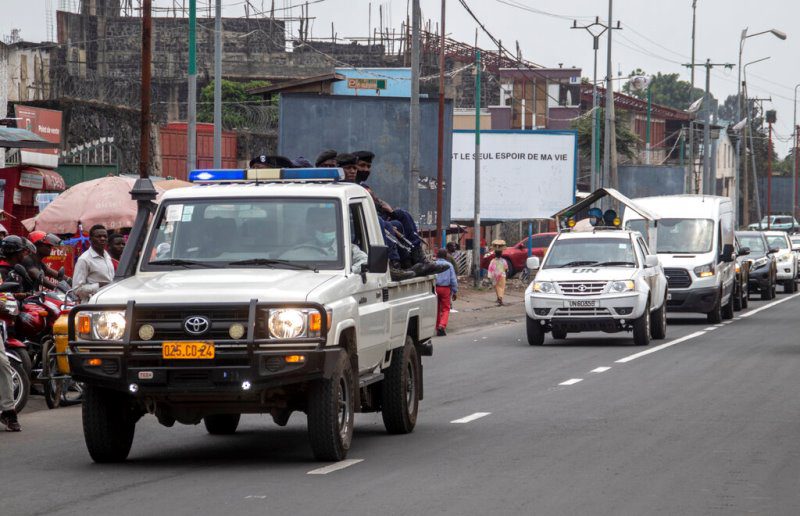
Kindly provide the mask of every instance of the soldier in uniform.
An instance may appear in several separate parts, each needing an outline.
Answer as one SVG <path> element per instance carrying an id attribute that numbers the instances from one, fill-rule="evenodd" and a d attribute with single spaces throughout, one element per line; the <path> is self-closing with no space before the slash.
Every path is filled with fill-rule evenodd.
<path id="1" fill-rule="evenodd" d="M 337 150 L 329 149 L 321 152 L 318 156 L 315 162 L 315 167 L 328 168 L 332 168 L 337 166 L 336 158 L 338 154 Z"/>

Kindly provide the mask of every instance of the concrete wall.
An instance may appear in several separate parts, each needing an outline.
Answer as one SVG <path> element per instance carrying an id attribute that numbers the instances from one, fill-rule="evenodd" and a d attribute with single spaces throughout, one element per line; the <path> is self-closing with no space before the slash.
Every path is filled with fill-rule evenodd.
<path id="1" fill-rule="evenodd" d="M 304 156 L 313 162 L 321 150 L 333 148 L 341 152 L 371 150 L 376 154 L 369 183 L 380 197 L 394 207 L 408 207 L 409 186 L 409 101 L 402 98 L 325 96 L 288 94 L 280 96 L 281 111 L 278 153 L 291 158 Z M 437 145 L 437 99 L 421 99 L 421 149 L 419 194 L 421 218 L 420 225 L 435 225 Z M 452 102 L 446 101 L 444 156 L 450 156 L 452 147 Z M 450 180 L 450 159 L 444 159 L 444 173 L 445 183 L 443 220 L 446 226 L 450 219 L 449 192 L 446 187 Z"/>

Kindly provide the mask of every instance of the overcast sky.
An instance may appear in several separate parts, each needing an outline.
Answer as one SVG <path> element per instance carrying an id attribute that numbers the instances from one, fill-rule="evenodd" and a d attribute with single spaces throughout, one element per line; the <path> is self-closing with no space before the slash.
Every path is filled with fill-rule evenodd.
<path id="1" fill-rule="evenodd" d="M 789 142 L 792 126 L 794 86 L 800 82 L 800 27 L 788 21 L 800 19 L 800 2 L 795 0 L 697 0 L 696 60 L 737 63 L 740 33 L 747 26 L 751 33 L 778 27 L 789 35 L 784 42 L 768 34 L 748 39 L 745 46 L 744 63 L 770 55 L 770 60 L 751 66 L 748 70 L 748 83 L 752 94 L 773 99 L 772 107 L 778 111 L 777 137 Z M 583 68 L 583 76 L 591 76 L 593 59 L 591 37 L 583 30 L 569 30 L 574 18 L 580 23 L 591 22 L 597 15 L 604 19 L 608 16 L 608 0 L 465 0 L 491 33 L 503 41 L 503 46 L 513 49 L 518 40 L 525 58 L 545 66 L 577 66 Z M 623 31 L 614 31 L 612 59 L 615 75 L 619 67 L 625 75 L 637 67 L 649 72 L 679 73 L 688 79 L 689 71 L 681 65 L 690 60 L 692 0 L 615 0 L 613 19 L 622 21 Z M 373 27 L 378 23 L 378 6 L 383 5 L 386 21 L 398 28 L 406 16 L 408 0 L 308 0 L 310 15 L 314 17 L 311 35 L 319 37 L 329 36 L 332 21 L 339 36 L 366 36 L 368 32 L 368 5 L 372 5 Z M 21 28 L 24 40 L 39 41 L 48 38 L 45 20 L 44 0 L 0 0 L 4 13 L 0 20 L 0 32 L 7 35 L 13 27 Z M 474 41 L 476 25 L 457 0 L 447 0 L 447 32 L 452 37 L 470 43 Z M 719 68 L 712 73 L 711 90 L 719 99 L 736 92 L 736 71 Z M 421 0 L 423 19 L 439 20 L 441 0 Z M 225 16 L 244 16 L 244 0 L 223 0 Z M 275 0 L 276 10 L 305 2 L 300 0 Z M 604 37 L 599 56 L 602 78 L 606 56 Z M 478 43 L 489 50 L 495 47 L 482 32 Z M 268 9 L 271 0 L 249 0 L 252 5 Z M 704 69 L 698 69 L 695 85 L 704 87 Z M 171 6 L 174 0 L 154 0 L 155 6 Z M 77 0 L 52 0 L 52 4 L 78 4 Z M 283 13 L 300 14 L 298 9 L 286 9 Z M 208 6 L 208 0 L 197 0 L 200 7 Z M 789 143 L 777 145 L 779 149 L 787 148 Z"/>

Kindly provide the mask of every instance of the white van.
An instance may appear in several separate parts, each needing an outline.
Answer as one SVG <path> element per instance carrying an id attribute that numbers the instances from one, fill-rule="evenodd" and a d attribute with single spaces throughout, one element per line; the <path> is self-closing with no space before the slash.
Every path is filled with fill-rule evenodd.
<path id="1" fill-rule="evenodd" d="M 707 314 L 709 322 L 716 323 L 733 317 L 733 298 L 735 275 L 734 236 L 734 214 L 731 200 L 727 197 L 696 195 L 678 195 L 633 199 L 636 204 L 658 215 L 656 251 L 664 268 L 669 288 L 667 310 L 673 312 L 691 312 Z M 623 223 L 626 228 L 638 231 L 647 239 L 644 220 L 632 210 L 625 210 Z"/>

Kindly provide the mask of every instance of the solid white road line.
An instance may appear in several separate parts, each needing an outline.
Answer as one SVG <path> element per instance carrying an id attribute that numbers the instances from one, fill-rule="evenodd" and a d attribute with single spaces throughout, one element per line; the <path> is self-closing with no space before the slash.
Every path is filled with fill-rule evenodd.
<path id="1" fill-rule="evenodd" d="M 755 314 L 784 302 L 795 298 L 800 296 L 800 293 L 798 293 L 772 302 L 757 309 L 748 312 L 741 315 L 742 319 L 743 318 L 749 317 Z"/>
<path id="2" fill-rule="evenodd" d="M 560 383 L 557 385 L 564 386 L 568 386 L 576 384 L 582 381 L 583 379 L 578 378 L 574 378 Z"/>
<path id="3" fill-rule="evenodd" d="M 346 459 L 327 466 L 315 469 L 308 472 L 307 474 L 312 475 L 325 475 L 348 467 L 361 462 L 365 459 Z"/>
<path id="4" fill-rule="evenodd" d="M 602 373 L 607 371 L 611 369 L 611 367 L 602 366 L 594 369 L 591 371 L 589 372 L 594 373 Z"/>
<path id="5" fill-rule="evenodd" d="M 458 419 L 451 421 L 452 424 L 464 424 L 482 418 L 491 414 L 490 412 L 477 412 L 468 416 Z"/>
<path id="6" fill-rule="evenodd" d="M 626 363 L 636 359 L 672 346 L 695 338 L 707 333 L 704 331 L 699 331 L 685 336 L 649 349 L 623 358 L 616 361 L 616 363 Z"/>

